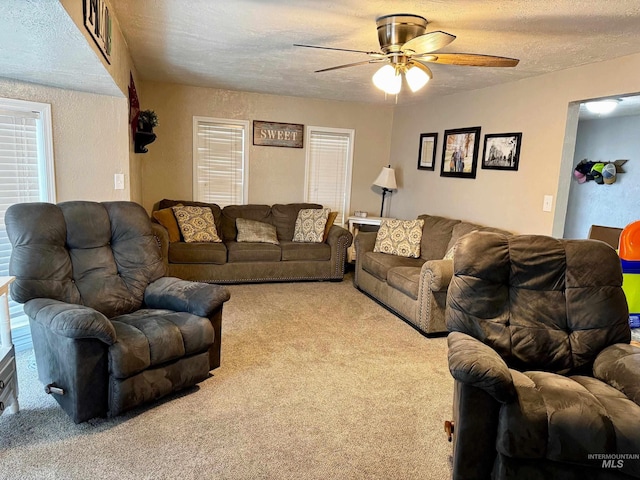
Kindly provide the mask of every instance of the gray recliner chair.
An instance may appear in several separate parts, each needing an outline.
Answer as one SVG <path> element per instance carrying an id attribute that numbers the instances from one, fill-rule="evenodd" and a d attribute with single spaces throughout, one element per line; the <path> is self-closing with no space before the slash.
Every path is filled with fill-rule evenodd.
<path id="1" fill-rule="evenodd" d="M 131 408 L 202 381 L 220 364 L 222 304 L 230 298 L 225 287 L 164 277 L 165 268 L 149 216 L 141 206 L 132 202 L 104 202 L 71 201 L 56 205 L 45 203 L 26 203 L 13 205 L 6 212 L 5 221 L 8 235 L 13 247 L 10 263 L 10 274 L 16 277 L 11 289 L 13 299 L 22 303 L 29 318 L 39 377 L 70 417 L 77 423 L 99 416 L 115 416 Z"/>
<path id="2" fill-rule="evenodd" d="M 454 275 L 448 291 L 446 319 L 448 329 L 449 367 L 454 378 L 453 435 L 453 479 L 581 479 L 640 478 L 640 348 L 631 345 L 628 310 L 623 290 L 620 260 L 613 249 L 604 243 L 591 240 L 560 240 L 548 237 L 528 235 L 509 237 L 500 234 L 475 232 L 464 237 L 457 244 L 454 261 Z"/>

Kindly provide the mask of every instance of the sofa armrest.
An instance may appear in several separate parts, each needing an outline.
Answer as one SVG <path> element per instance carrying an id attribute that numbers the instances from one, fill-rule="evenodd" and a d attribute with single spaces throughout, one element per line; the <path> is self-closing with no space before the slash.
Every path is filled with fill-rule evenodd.
<path id="1" fill-rule="evenodd" d="M 342 239 L 341 249 L 343 245 L 345 249 L 349 247 L 353 241 L 353 237 L 349 231 L 344 228 L 337 225 L 333 225 L 330 229 L 329 234 L 326 239 L 326 243 L 333 247 L 339 245 Z"/>
<path id="2" fill-rule="evenodd" d="M 229 291 L 223 286 L 197 282 L 187 281 L 172 277 L 163 277 L 148 285 L 145 291 L 144 300 L 147 307 L 186 312 L 203 317 L 209 317 L 227 301 L 230 297 Z"/>
<path id="3" fill-rule="evenodd" d="M 356 259 L 360 257 L 363 253 L 374 250 L 377 232 L 359 232 L 355 239 Z"/>
<path id="4" fill-rule="evenodd" d="M 24 308 L 26 314 L 34 321 L 58 335 L 74 339 L 97 339 L 109 345 L 115 344 L 116 334 L 115 328 L 109 319 L 101 313 L 89 307 L 46 298 L 37 298 L 26 302 Z"/>
<path id="5" fill-rule="evenodd" d="M 424 263 L 421 269 L 421 281 L 426 281 L 428 278 L 428 288 L 432 291 L 447 291 L 448 287 L 453 276 L 453 260 L 447 259 L 443 259 L 439 260 L 431 260 Z"/>
<path id="6" fill-rule="evenodd" d="M 594 377 L 606 383 L 620 391 L 637 404 L 640 405 L 640 348 L 629 344 L 615 344 L 606 348 L 599 353 L 594 363 L 593 370 Z"/>
<path id="7" fill-rule="evenodd" d="M 500 403 L 508 403 L 516 397 L 516 392 L 510 371 L 503 359 L 491 347 L 468 335 L 461 332 L 451 332 L 448 336 L 448 355 L 449 369 L 453 377 L 460 382 L 484 390 Z"/>
<path id="8" fill-rule="evenodd" d="M 374 250 L 377 232 L 365 232 L 359 231 L 354 240 L 355 248 L 355 259 L 356 261 L 354 279 L 354 286 L 358 288 L 359 286 L 360 273 L 362 270 L 362 264 L 365 254 Z"/>
<path id="9" fill-rule="evenodd" d="M 330 268 L 330 275 L 329 279 L 334 280 L 342 280 L 344 276 L 345 266 L 347 251 L 353 240 L 352 234 L 347 230 L 337 225 L 333 225 L 330 229 L 326 242 L 331 247 Z"/>

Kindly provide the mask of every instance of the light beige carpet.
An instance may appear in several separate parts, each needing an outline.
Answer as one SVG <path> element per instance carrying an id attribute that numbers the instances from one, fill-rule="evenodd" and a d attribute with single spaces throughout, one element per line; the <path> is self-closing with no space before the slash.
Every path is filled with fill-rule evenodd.
<path id="1" fill-rule="evenodd" d="M 198 387 L 114 419 L 98 419 L 76 426 L 43 390 L 34 369 L 32 351 L 19 354 L 20 414 L 0 416 L 0 478 L 19 479 L 450 479 L 451 445 L 446 441 L 442 422 L 450 418 L 453 382 L 447 368 L 445 338 L 428 339 L 355 289 L 349 275 L 344 282 L 245 285 L 229 286 L 232 296 L 223 313 L 222 366 Z"/>

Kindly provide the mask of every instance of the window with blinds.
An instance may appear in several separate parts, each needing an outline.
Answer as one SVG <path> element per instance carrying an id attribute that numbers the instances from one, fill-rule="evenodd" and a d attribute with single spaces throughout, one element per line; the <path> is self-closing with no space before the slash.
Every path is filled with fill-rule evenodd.
<path id="1" fill-rule="evenodd" d="M 307 146 L 305 184 L 305 201 L 320 204 L 338 212 L 335 222 L 345 223 L 350 207 L 351 175 L 353 152 L 354 130 L 317 127 L 307 127 Z"/>
<path id="2" fill-rule="evenodd" d="M 10 205 L 17 203 L 42 201 L 55 202 L 51 131 L 50 105 L 0 98 L 0 276 L 9 276 L 9 261 L 11 253 L 11 246 L 8 238 L 4 221 L 5 214 Z M 27 318 L 23 311 L 22 305 L 10 300 L 9 304 L 14 344 L 18 350 L 30 347 L 30 337 Z"/>
<path id="3" fill-rule="evenodd" d="M 193 192 L 194 200 L 209 203 L 214 203 L 222 207 L 233 204 L 244 204 L 248 202 L 248 153 L 247 140 L 249 128 L 249 122 L 201 117 L 194 117 L 193 132 Z"/>

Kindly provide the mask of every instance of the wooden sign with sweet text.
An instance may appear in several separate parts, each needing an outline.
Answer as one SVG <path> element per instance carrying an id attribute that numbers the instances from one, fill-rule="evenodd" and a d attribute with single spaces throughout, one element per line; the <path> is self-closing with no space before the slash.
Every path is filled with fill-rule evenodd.
<path id="1" fill-rule="evenodd" d="M 303 148 L 303 124 L 293 124 L 261 121 L 253 120 L 253 144 L 260 146 L 271 146 L 297 148 Z"/>

